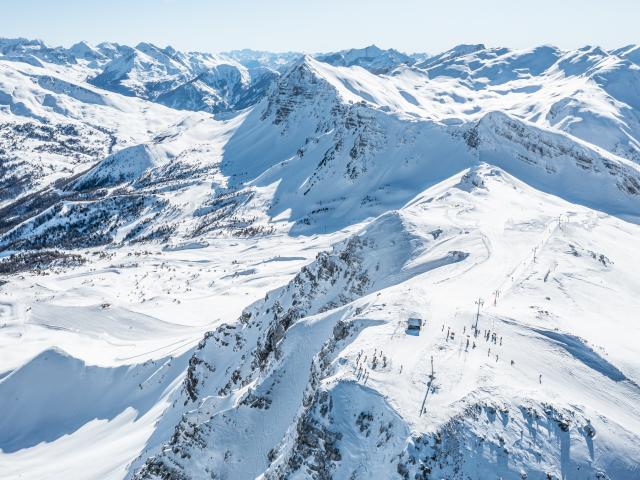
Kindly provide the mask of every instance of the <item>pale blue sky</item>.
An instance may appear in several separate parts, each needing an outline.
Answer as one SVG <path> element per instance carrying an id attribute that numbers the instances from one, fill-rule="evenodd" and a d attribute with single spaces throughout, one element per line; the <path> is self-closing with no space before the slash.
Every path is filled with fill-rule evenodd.
<path id="1" fill-rule="evenodd" d="M 327 51 L 373 44 L 387 48 L 391 47 L 408 52 L 421 51 L 436 53 L 461 43 L 484 43 L 490 46 L 528 47 L 546 43 L 568 48 L 591 44 L 610 48 L 640 42 L 640 0 L 401 0 L 390 1 L 374 0 L 267 0 L 5 0 L 0 3 L 3 18 L 0 36 L 40 38 L 50 44 L 67 46 L 81 39 L 94 43 L 106 40 L 129 44 L 147 41 L 163 46 L 169 44 L 180 49 L 215 51 L 243 48 L 274 50 Z"/>

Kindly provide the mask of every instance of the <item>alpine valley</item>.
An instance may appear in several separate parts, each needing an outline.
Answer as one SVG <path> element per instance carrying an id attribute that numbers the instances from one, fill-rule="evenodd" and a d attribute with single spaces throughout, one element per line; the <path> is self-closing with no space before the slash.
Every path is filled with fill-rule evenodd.
<path id="1" fill-rule="evenodd" d="M 9 479 L 245 480 L 250 479 L 633 480 L 640 474 L 640 46 L 606 50 L 593 46 L 566 51 L 548 45 L 526 50 L 463 44 L 441 54 L 409 54 L 372 47 L 311 55 L 240 50 L 219 54 L 184 52 L 147 43 L 131 46 L 109 43 L 51 47 L 38 40 L 4 39 L 0 41 L 0 478 Z"/>

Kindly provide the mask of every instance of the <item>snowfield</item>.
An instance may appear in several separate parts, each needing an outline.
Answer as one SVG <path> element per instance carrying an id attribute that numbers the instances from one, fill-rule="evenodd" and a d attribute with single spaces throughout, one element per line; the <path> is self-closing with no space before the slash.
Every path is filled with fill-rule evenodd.
<path id="1" fill-rule="evenodd" d="M 637 45 L 608 52 L 594 46 L 566 52 L 548 45 L 525 51 L 465 44 L 438 55 L 409 55 L 373 47 L 311 56 L 244 51 L 218 55 L 155 47 L 79 43 L 67 49 L 24 39 L 0 40 L 0 468 L 2 479 L 407 479 L 640 479 L 640 275 L 640 65 Z"/>

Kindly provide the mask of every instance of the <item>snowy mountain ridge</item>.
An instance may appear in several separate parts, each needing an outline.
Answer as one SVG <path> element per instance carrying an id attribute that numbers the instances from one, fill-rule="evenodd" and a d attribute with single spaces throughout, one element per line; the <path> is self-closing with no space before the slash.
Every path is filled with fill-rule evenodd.
<path id="1" fill-rule="evenodd" d="M 437 55 L 408 55 L 375 47 L 314 55 L 244 51 L 216 54 L 182 52 L 145 43 L 132 47 L 108 43 L 52 48 L 37 40 L 0 40 L 0 410 L 9 413 L 0 420 L 0 470 L 5 478 L 154 479 L 368 479 L 630 479 L 640 475 L 640 364 L 637 359 L 640 250 L 640 68 L 635 45 L 609 51 L 591 46 L 571 51 L 545 46 L 523 50 L 464 44 Z"/>

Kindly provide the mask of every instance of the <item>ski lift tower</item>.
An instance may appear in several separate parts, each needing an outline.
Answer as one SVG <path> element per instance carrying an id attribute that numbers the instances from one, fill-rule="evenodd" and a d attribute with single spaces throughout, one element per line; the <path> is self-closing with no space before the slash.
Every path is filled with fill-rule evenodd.
<path id="1" fill-rule="evenodd" d="M 475 301 L 476 306 L 477 304 L 477 309 L 476 320 L 474 328 L 474 329 L 477 336 L 478 330 L 479 312 L 481 307 L 484 303 L 484 300 L 481 298 L 477 298 L 479 299 Z"/>

